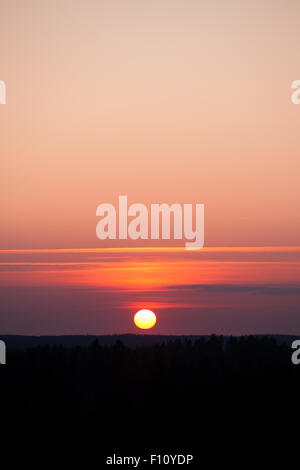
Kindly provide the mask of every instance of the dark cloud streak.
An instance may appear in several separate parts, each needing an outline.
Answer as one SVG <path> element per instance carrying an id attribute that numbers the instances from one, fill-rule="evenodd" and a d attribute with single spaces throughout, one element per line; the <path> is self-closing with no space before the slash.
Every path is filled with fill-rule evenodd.
<path id="1" fill-rule="evenodd" d="M 300 295 L 300 285 L 266 285 L 242 284 L 238 285 L 228 284 L 180 284 L 178 285 L 172 285 L 167 288 L 174 290 L 182 290 L 191 291 L 189 290 L 197 291 L 197 290 L 206 292 L 211 293 L 250 293 L 264 295 Z"/>

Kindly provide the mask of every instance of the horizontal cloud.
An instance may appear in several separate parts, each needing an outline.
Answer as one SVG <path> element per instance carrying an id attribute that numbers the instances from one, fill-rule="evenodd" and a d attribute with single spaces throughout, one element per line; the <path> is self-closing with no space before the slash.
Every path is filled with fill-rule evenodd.
<path id="1" fill-rule="evenodd" d="M 267 285 L 241 284 L 237 285 L 229 284 L 181 284 L 177 285 L 173 285 L 169 286 L 169 289 L 176 290 L 184 290 L 203 291 L 213 293 L 250 293 L 266 295 L 300 295 L 300 285 Z"/>

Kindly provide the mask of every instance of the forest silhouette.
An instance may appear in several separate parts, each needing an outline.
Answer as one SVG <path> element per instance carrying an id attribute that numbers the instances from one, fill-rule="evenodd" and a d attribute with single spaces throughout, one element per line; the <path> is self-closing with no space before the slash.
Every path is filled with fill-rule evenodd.
<path id="1" fill-rule="evenodd" d="M 211 459 L 217 458 L 216 448 L 228 452 L 235 445 L 248 450 L 252 446 L 266 446 L 264 436 L 272 435 L 272 446 L 276 445 L 284 428 L 278 429 L 279 420 L 287 421 L 295 411 L 293 395 L 300 386 L 300 377 L 297 366 L 292 365 L 290 347 L 286 344 L 277 344 L 274 338 L 265 336 L 229 337 L 225 343 L 223 336 L 212 336 L 208 338 L 200 338 L 195 341 L 182 337 L 160 344 L 135 348 L 125 346 L 119 339 L 113 346 L 101 346 L 96 339 L 87 347 L 40 346 L 9 351 L 8 365 L 1 367 L 1 399 L 0 404 L 1 422 L 5 424 L 6 434 L 15 440 L 19 438 L 29 445 L 41 445 L 49 442 L 72 447 L 74 454 L 79 448 L 95 450 L 101 455 L 108 455 L 109 451 L 121 450 L 162 449 L 194 449 L 203 456 L 212 452 Z"/>

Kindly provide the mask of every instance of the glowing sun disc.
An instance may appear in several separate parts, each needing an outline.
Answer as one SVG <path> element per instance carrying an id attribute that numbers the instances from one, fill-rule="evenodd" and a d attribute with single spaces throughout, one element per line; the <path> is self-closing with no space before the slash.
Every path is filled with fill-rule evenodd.
<path id="1" fill-rule="evenodd" d="M 134 317 L 134 322 L 137 327 L 143 329 L 147 329 L 152 328 L 155 324 L 157 320 L 156 315 L 150 310 L 146 309 L 142 309 L 137 312 Z"/>

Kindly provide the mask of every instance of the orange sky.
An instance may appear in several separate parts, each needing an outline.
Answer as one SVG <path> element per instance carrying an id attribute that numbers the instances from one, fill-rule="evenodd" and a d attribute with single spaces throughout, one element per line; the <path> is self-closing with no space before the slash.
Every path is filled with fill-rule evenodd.
<path id="1" fill-rule="evenodd" d="M 0 248 L 103 247 L 95 235 L 97 205 L 103 202 L 117 203 L 118 194 L 127 194 L 129 202 L 154 203 L 158 202 L 205 203 L 205 245 L 297 245 L 299 241 L 299 176 L 300 172 L 299 145 L 300 107 L 290 104 L 291 82 L 299 78 L 300 42 L 300 5 L 298 1 L 209 1 L 155 0 L 150 2 L 134 0 L 86 0 L 27 1 L 7 0 L 0 4 L 0 78 L 7 84 L 7 104 L 0 107 L 0 195 L 1 215 Z"/>
<path id="2" fill-rule="evenodd" d="M 133 323 L 133 313 L 142 308 L 152 308 L 158 316 L 158 323 L 150 333 L 163 334 L 208 334 L 212 333 L 235 334 L 286 333 L 295 334 L 300 333 L 299 307 L 300 283 L 300 247 L 221 248 L 206 248 L 192 255 L 183 249 L 170 248 L 160 249 L 10 250 L 0 250 L 1 333 L 24 334 L 84 334 L 139 333 Z"/>
<path id="3" fill-rule="evenodd" d="M 299 142 L 300 107 L 291 103 L 291 83 L 300 77 L 300 4 L 298 0 L 230 0 L 226 1 L 166 0 L 26 0 L 0 0 L 0 80 L 5 81 L 7 89 L 6 105 L 0 105 L 0 333 L 45 334 L 133 332 L 132 314 L 140 307 L 153 308 L 158 315 L 157 333 L 185 334 L 300 333 L 299 306 L 300 173 Z M 96 208 L 101 202 L 117 205 L 118 195 L 128 195 L 128 205 L 135 203 L 201 203 L 205 205 L 205 248 L 198 252 L 185 252 L 184 241 L 162 243 L 131 241 L 102 241 L 96 238 Z"/>

